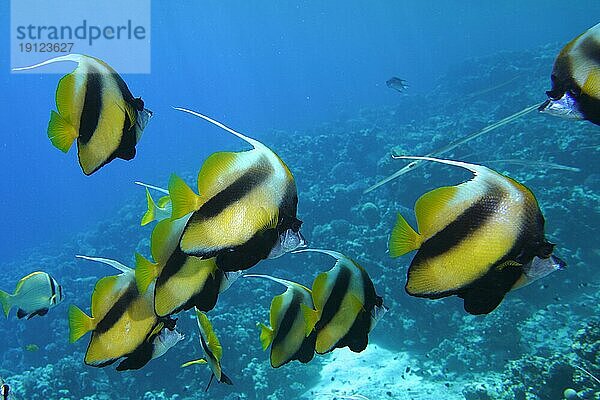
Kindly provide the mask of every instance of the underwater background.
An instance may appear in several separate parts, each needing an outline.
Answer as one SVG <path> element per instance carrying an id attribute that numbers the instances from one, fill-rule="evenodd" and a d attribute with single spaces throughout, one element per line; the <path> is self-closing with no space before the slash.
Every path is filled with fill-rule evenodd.
<path id="1" fill-rule="evenodd" d="M 567 121 L 534 112 L 452 151 L 444 157 L 485 164 L 527 185 L 536 195 L 546 219 L 546 233 L 569 267 L 510 294 L 495 312 L 485 316 L 468 316 L 456 298 L 431 301 L 407 296 L 404 287 L 409 258 L 390 259 L 386 244 L 397 213 L 410 214 L 416 199 L 427 190 L 462 181 L 469 174 L 430 164 L 365 195 L 362 190 L 405 165 L 390 154 L 423 155 L 544 99 L 554 58 L 564 44 L 599 21 L 600 2 L 593 0 L 568 4 L 564 1 L 330 2 L 152 2 L 152 74 L 123 76 L 131 89 L 154 113 L 133 161 L 116 160 L 90 177 L 82 175 L 72 150 L 66 157 L 50 144 L 45 133 L 59 75 L 21 75 L 9 73 L 8 40 L 0 41 L 4 132 L 0 140 L 2 232 L 2 276 L 0 288 L 11 292 L 19 278 L 37 269 L 49 272 L 63 285 L 66 301 L 44 317 L 20 322 L 13 316 L 0 322 L 0 376 L 14 388 L 16 399 L 345 399 L 562 399 L 565 388 L 575 388 L 583 398 L 600 398 L 600 384 L 578 368 L 600 375 L 599 258 L 600 171 L 597 157 L 600 128 L 587 122 Z M 390 310 L 371 334 L 369 348 L 359 355 L 341 349 L 303 365 L 295 362 L 273 370 L 258 338 L 257 322 L 267 322 L 270 299 L 282 290 L 273 283 L 241 279 L 222 295 L 210 316 L 224 348 L 223 365 L 235 386 L 214 385 L 204 393 L 210 374 L 204 367 L 180 369 L 178 365 L 199 355 L 198 332 L 190 313 L 181 313 L 178 328 L 187 339 L 139 371 L 117 372 L 111 366 L 101 369 L 83 365 L 86 341 L 68 344 L 67 305 L 87 306 L 96 279 L 114 272 L 110 268 L 75 259 L 75 253 L 111 258 L 132 266 L 134 250 L 148 254 L 150 228 L 138 226 L 146 207 L 144 191 L 132 183 L 137 180 L 165 187 L 173 171 L 191 183 L 206 157 L 216 151 L 238 151 L 248 146 L 229 134 L 171 109 L 174 105 L 197 110 L 265 143 L 286 162 L 297 181 L 301 227 L 311 247 L 341 250 L 366 268 Z M 321 257 L 291 254 L 262 262 L 251 271 L 276 275 L 309 285 L 317 273 L 333 265 Z M 393 75 L 409 81 L 407 93 L 398 93 L 384 84 Z M 1 2 L 0 26 L 9 26 L 8 2 Z M 570 166 L 572 170 L 554 169 L 541 161 Z M 25 349 L 31 343 L 39 347 L 36 352 Z"/>

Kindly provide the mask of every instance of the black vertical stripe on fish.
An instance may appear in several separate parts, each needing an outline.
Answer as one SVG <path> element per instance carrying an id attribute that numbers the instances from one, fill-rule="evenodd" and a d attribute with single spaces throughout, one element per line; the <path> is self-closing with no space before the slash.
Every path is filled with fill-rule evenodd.
<path id="1" fill-rule="evenodd" d="M 468 208 L 455 219 L 440 231 L 423 243 L 410 265 L 417 265 L 423 263 L 425 260 L 437 257 L 449 251 L 460 244 L 470 235 L 486 223 L 489 219 L 495 215 L 502 200 L 503 193 L 498 190 L 492 190 Z"/>
<path id="2" fill-rule="evenodd" d="M 127 85 L 119 74 L 115 73 L 111 73 L 108 78 L 111 79 L 116 83 L 118 87 L 122 97 L 125 101 L 133 106 L 139 111 L 142 111 L 135 106 L 136 102 L 133 95 L 130 91 Z"/>
<path id="3" fill-rule="evenodd" d="M 193 214 L 188 222 L 188 226 L 194 223 L 206 220 L 217 216 L 227 208 L 241 199 L 262 183 L 269 178 L 273 171 L 270 165 L 263 156 L 258 160 L 258 165 L 252 167 L 221 191 L 209 199 Z"/>
<path id="4" fill-rule="evenodd" d="M 90 68 L 90 72 L 85 75 L 85 90 L 84 103 L 81 112 L 79 134 L 78 139 L 83 144 L 87 144 L 93 136 L 98 124 L 102 108 L 102 95 L 103 75 L 93 68 Z"/>
<path id="5" fill-rule="evenodd" d="M 368 333 L 370 332 L 372 323 L 371 312 L 375 306 L 376 300 L 376 294 L 374 286 L 370 278 L 365 270 L 361 269 L 361 275 L 362 285 L 364 292 L 364 301 L 363 310 L 358 314 L 356 319 L 346 335 L 338 342 L 337 347 L 343 348 L 347 345 L 352 352 L 360 352 L 364 350 L 368 343 Z"/>
<path id="6" fill-rule="evenodd" d="M 299 350 L 293 355 L 292 359 L 298 360 L 302 363 L 307 363 L 311 361 L 314 357 L 315 353 L 315 349 L 317 336 L 317 333 L 314 329 L 309 336 L 304 339 Z"/>
<path id="7" fill-rule="evenodd" d="M 172 315 L 181 311 L 185 311 L 195 307 L 201 311 L 207 312 L 213 309 L 216 305 L 222 280 L 224 276 L 222 271 L 216 269 L 214 276 L 210 275 L 198 292 L 193 294 L 188 301 L 181 306 L 172 311 Z"/>
<path id="8" fill-rule="evenodd" d="M 214 354 L 209 347 L 204 338 L 202 334 L 200 334 L 201 347 L 202 347 L 208 359 L 213 360 L 218 362 L 218 361 Z"/>
<path id="9" fill-rule="evenodd" d="M 123 315 L 131 303 L 138 295 L 137 288 L 135 282 L 129 284 L 126 290 L 109 310 L 101 321 L 99 321 L 95 329 L 94 333 L 100 334 L 105 333 L 111 329 Z"/>
<path id="10" fill-rule="evenodd" d="M 522 274 L 522 268 L 517 266 L 507 266 L 501 269 L 497 268 L 492 268 L 481 278 L 476 281 L 468 287 L 458 293 L 459 297 L 464 299 L 464 309 L 469 313 L 475 315 L 487 314 L 494 310 L 501 302 L 506 294 L 513 286 Z"/>
<path id="11" fill-rule="evenodd" d="M 292 228 L 293 229 L 295 224 L 296 224 L 300 221 L 296 218 L 297 214 L 297 206 L 298 202 L 297 189 L 295 184 L 292 180 L 285 183 L 284 195 L 280 205 L 279 221 L 278 229 L 280 233 Z M 299 229 L 299 224 L 298 226 L 298 230 L 294 229 L 296 233 Z"/>
<path id="12" fill-rule="evenodd" d="M 595 64 L 600 66 L 600 43 L 596 41 L 593 37 L 589 37 L 581 41 L 579 48 L 584 56 L 589 60 L 593 61 Z"/>
<path id="13" fill-rule="evenodd" d="M 294 323 L 300 314 L 300 304 L 302 301 L 302 297 L 298 292 L 294 291 L 290 302 L 286 309 L 282 319 L 278 327 L 272 327 L 277 329 L 277 333 L 273 339 L 272 347 L 279 345 L 283 341 L 284 341 L 288 334 L 292 329 Z"/>
<path id="14" fill-rule="evenodd" d="M 47 276 L 48 280 L 49 280 L 51 292 L 51 296 L 55 296 L 56 294 L 56 289 L 53 277 Z"/>
<path id="15" fill-rule="evenodd" d="M 175 249 L 165 264 L 157 280 L 156 287 L 157 288 L 166 284 L 167 281 L 171 278 L 182 268 L 186 261 L 189 256 L 184 253 L 177 245 Z"/>
<path id="16" fill-rule="evenodd" d="M 137 143 L 136 124 L 131 121 L 128 113 L 125 111 L 125 116 L 123 124 L 122 131 L 118 148 L 115 150 L 113 158 L 118 157 L 125 160 L 130 160 L 134 158 L 136 154 L 136 149 L 135 147 Z M 134 111 L 135 115 L 137 115 L 137 111 Z"/>
<path id="17" fill-rule="evenodd" d="M 141 368 L 149 362 L 152 358 L 153 353 L 154 349 L 154 338 L 148 338 L 130 354 L 128 354 L 124 360 L 120 362 L 116 368 L 117 371 L 132 370 L 136 370 Z"/>
<path id="18" fill-rule="evenodd" d="M 203 257 L 211 257 L 216 255 L 216 263 L 219 268 L 226 272 L 230 272 L 249 269 L 260 261 L 266 259 L 277 242 L 279 235 L 276 229 L 269 229 L 265 231 L 256 233 L 252 238 L 242 245 L 223 251 L 208 253 Z"/>
<path id="19" fill-rule="evenodd" d="M 347 267 L 341 266 L 335 280 L 331 293 L 327 299 L 322 311 L 321 316 L 315 327 L 318 332 L 329 323 L 338 312 L 342 301 L 348 292 L 351 276 L 351 272 Z"/>

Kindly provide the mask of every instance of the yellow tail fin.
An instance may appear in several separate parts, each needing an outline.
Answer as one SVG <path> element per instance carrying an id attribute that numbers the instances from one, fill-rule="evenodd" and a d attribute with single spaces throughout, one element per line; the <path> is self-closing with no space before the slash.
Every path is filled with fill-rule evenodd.
<path id="1" fill-rule="evenodd" d="M 266 350 L 271 344 L 273 340 L 274 336 L 274 334 L 273 329 L 261 323 L 257 324 L 261 328 L 260 339 L 263 350 Z"/>
<path id="2" fill-rule="evenodd" d="M 193 365 L 202 364 L 206 364 L 207 362 L 205 359 L 201 358 L 200 359 L 189 361 L 182 364 L 181 365 L 182 368 L 187 367 Z"/>
<path id="3" fill-rule="evenodd" d="M 94 323 L 93 318 L 91 318 L 75 305 L 71 305 L 68 312 L 69 326 L 69 339 L 71 343 L 75 342 L 88 332 L 94 329 Z"/>
<path id="4" fill-rule="evenodd" d="M 196 210 L 200 207 L 200 196 L 196 195 L 193 191 L 181 178 L 174 174 L 170 177 L 169 185 L 169 189 L 172 205 L 172 210 L 171 219 L 178 219 Z"/>
<path id="5" fill-rule="evenodd" d="M 157 264 L 152 262 L 144 257 L 140 254 L 136 252 L 135 257 L 136 261 L 136 265 L 135 272 L 136 283 L 138 290 L 141 294 L 145 293 L 148 287 L 157 276 Z"/>
<path id="6" fill-rule="evenodd" d="M 147 206 L 147 210 L 146 212 L 143 216 L 141 222 L 141 226 L 144 226 L 150 223 L 155 220 L 156 212 L 155 214 L 156 206 L 156 205 L 147 187 L 146 189 Z"/>
<path id="7" fill-rule="evenodd" d="M 401 214 L 398 213 L 396 224 L 394 227 L 389 240 L 389 249 L 391 257 L 398 257 L 417 249 L 421 246 L 422 241 L 421 237 L 408 223 Z"/>
<path id="8" fill-rule="evenodd" d="M 8 293 L 1 290 L 0 291 L 0 303 L 4 312 L 5 316 L 8 317 L 9 312 L 12 306 L 11 297 Z"/>
<path id="9" fill-rule="evenodd" d="M 53 145 L 63 152 L 68 152 L 73 142 L 77 137 L 78 135 L 74 127 L 61 116 L 61 115 L 54 111 L 52 111 L 50 120 L 48 124 L 47 134 Z"/>

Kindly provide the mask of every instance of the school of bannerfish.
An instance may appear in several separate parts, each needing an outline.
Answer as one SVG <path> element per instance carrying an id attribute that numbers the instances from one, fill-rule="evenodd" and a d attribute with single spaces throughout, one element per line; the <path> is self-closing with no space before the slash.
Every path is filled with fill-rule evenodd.
<path id="1" fill-rule="evenodd" d="M 264 350 L 269 349 L 273 369 L 295 360 L 308 364 L 315 356 L 345 347 L 357 353 L 366 349 L 369 334 L 387 309 L 364 266 L 336 250 L 309 249 L 301 231 L 302 222 L 297 216 L 298 196 L 293 174 L 281 158 L 262 143 L 200 113 L 183 108 L 176 109 L 216 125 L 249 144 L 252 149 L 238 152 L 218 152 L 208 156 L 197 175 L 197 193 L 176 175 L 172 175 L 167 188 L 136 182 L 145 188 L 148 208 L 140 225 L 155 223 L 150 240 L 150 257 L 135 253 L 135 269 L 105 258 L 76 255 L 80 259 L 107 264 L 121 272 L 98 280 L 91 295 L 90 316 L 73 304 L 68 311 L 71 343 L 92 332 L 83 363 L 98 368 L 118 362 L 117 370 L 139 369 L 177 344 L 184 336 L 176 330 L 176 314 L 194 308 L 204 357 L 181 365 L 207 364 L 218 383 L 233 384 L 222 368 L 223 349 L 207 315 L 216 305 L 219 295 L 240 277 L 278 282 L 286 290 L 272 299 L 268 325 L 260 324 L 259 338 Z M 450 165 L 470 171 L 474 178 L 454 186 L 440 187 L 421 196 L 414 205 L 418 230 L 411 227 L 400 213 L 389 238 L 390 255 L 396 258 L 416 250 L 408 270 L 405 291 L 412 296 L 434 299 L 455 295 L 463 299 L 466 312 L 473 314 L 492 313 L 507 293 L 565 267 L 565 263 L 552 253 L 555 245 L 544 238 L 544 217 L 533 192 L 524 185 L 485 166 L 428 156 L 396 156 L 395 158 Z M 79 163 L 85 175 L 90 175 L 116 158 L 134 159 L 136 147 L 152 114 L 140 98 L 135 98 L 120 75 L 104 61 L 86 55 L 70 54 L 17 70 L 36 68 L 55 62 L 75 62 L 78 66 L 59 81 L 56 93 L 56 111 L 52 111 L 47 133 L 53 145 L 66 153 L 76 139 Z M 572 119 L 587 120 L 600 126 L 600 59 L 591 55 L 600 53 L 600 23 L 569 42 L 556 57 L 547 101 L 537 107 L 540 111 Z M 18 319 L 44 315 L 63 300 L 63 288 L 47 272 L 35 271 L 20 279 L 12 295 L 0 290 L 0 302 L 6 317 L 15 306 Z M 310 288 L 282 277 L 243 273 L 263 260 L 291 253 L 319 253 L 336 259 L 332 269 L 317 274 Z M 151 191 L 162 194 L 156 202 Z"/>

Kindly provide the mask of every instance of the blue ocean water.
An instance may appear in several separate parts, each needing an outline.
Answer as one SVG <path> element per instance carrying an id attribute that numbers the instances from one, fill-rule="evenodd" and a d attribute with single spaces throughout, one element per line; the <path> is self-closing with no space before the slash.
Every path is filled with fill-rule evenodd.
<path id="1" fill-rule="evenodd" d="M 147 252 L 149 229 L 137 226 L 145 205 L 144 192 L 132 182 L 139 180 L 165 187 L 172 172 L 193 178 L 209 153 L 247 149 L 245 142 L 171 108 L 178 105 L 202 112 L 272 147 L 294 172 L 299 192 L 299 214 L 310 246 L 343 250 L 366 266 L 391 309 L 372 334 L 372 342 L 398 354 L 415 353 L 411 372 L 397 371 L 413 384 L 414 398 L 445 398 L 435 390 L 448 389 L 447 399 L 463 391 L 468 399 L 503 398 L 474 385 L 510 387 L 516 398 L 551 398 L 569 385 L 599 390 L 582 374 L 548 394 L 528 392 L 575 373 L 559 373 L 573 365 L 599 370 L 597 349 L 576 334 L 597 314 L 597 273 L 598 194 L 597 125 L 529 115 L 517 128 L 499 131 L 479 139 L 474 146 L 452 155 L 475 161 L 510 159 L 551 161 L 581 168 L 583 173 L 492 165 L 531 185 L 547 215 L 548 227 L 558 251 L 573 268 L 548 283 L 527 289 L 484 321 L 465 315 L 458 300 L 434 302 L 408 297 L 403 290 L 408 259 L 392 261 L 385 252 L 396 211 L 410 211 L 416 198 L 431 188 L 457 183 L 464 175 L 430 166 L 370 195 L 361 196 L 362 189 L 399 168 L 388 156 L 394 145 L 410 154 L 423 154 L 545 98 L 554 57 L 561 46 L 599 21 L 600 5 L 596 0 L 575 2 L 467 1 L 335 2 L 152 2 L 152 74 L 123 76 L 134 95 L 142 97 L 154 113 L 132 161 L 115 160 L 88 178 L 81 173 L 73 150 L 65 156 L 48 142 L 46 129 L 59 75 L 19 75 L 10 72 L 8 38 L 0 42 L 0 74 L 4 103 L 0 111 L 5 130 L 0 143 L 3 236 L 0 247 L 6 277 L 0 287 L 8 291 L 20 277 L 36 269 L 49 270 L 66 288 L 68 300 L 45 317 L 19 322 L 12 316 L 0 324 L 5 340 L 0 346 L 0 377 L 10 379 L 26 398 L 135 398 L 180 398 L 208 398 L 195 393 L 205 387 L 209 373 L 178 369 L 182 362 L 199 356 L 194 321 L 182 314 L 179 326 L 189 339 L 139 372 L 118 374 L 110 367 L 100 370 L 83 365 L 85 343 L 67 344 L 66 304 L 87 305 L 93 284 L 84 278 L 112 273 L 110 269 L 74 261 L 74 254 L 90 252 L 132 265 L 134 250 Z M 275 399 L 296 398 L 319 382 L 315 378 L 332 358 L 270 371 L 267 354 L 261 351 L 254 322 L 267 321 L 267 307 L 277 287 L 243 281 L 220 300 L 215 319 L 236 386 L 214 385 L 209 393 L 221 398 Z M 257 266 L 257 270 L 310 284 L 316 274 L 331 267 L 326 258 L 289 256 Z M 388 88 L 384 82 L 394 75 L 407 80 L 410 86 L 405 95 Z M 318 389 L 309 398 L 350 398 L 340 390 Z M 0 25 L 9 26 L 8 1 L 0 4 Z M 547 343 L 566 343 L 578 336 L 578 345 L 558 351 Z M 586 354 L 590 365 L 574 358 L 569 365 L 559 357 Z M 520 393 L 506 376 L 518 376 L 524 385 Z M 40 345 L 38 353 L 21 350 L 31 342 Z M 376 399 L 361 382 L 360 395 Z M 475 98 L 469 96 L 496 86 L 500 87 Z M 46 382 L 48 375 L 58 380 L 56 385 Z M 376 205 L 375 217 L 366 204 Z M 548 370 L 532 372 L 542 364 Z"/>

